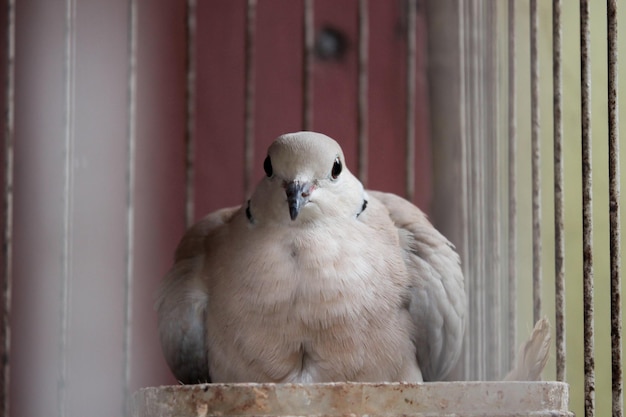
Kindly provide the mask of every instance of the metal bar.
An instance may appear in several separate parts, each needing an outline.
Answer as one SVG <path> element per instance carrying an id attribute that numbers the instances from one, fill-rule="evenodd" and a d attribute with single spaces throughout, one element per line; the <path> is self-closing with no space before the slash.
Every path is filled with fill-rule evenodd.
<path id="1" fill-rule="evenodd" d="M 459 80 L 459 99 L 462 104 L 460 108 L 460 132 L 461 170 L 460 170 L 462 186 L 461 205 L 461 223 L 463 228 L 462 237 L 462 259 L 471 260 L 470 253 L 469 235 L 470 233 L 469 221 L 470 215 L 469 210 L 469 193 L 468 186 L 469 182 L 468 163 L 468 131 L 467 126 L 468 122 L 466 113 L 469 106 L 467 106 L 467 44 L 467 32 L 465 18 L 465 2 L 458 2 L 458 13 L 456 17 L 458 26 L 459 64 L 458 74 Z M 464 334 L 463 368 L 463 375 L 464 379 L 470 379 L 472 375 L 472 366 L 473 338 L 470 337 L 470 331 L 466 330 Z M 462 262 L 464 276 L 469 280 L 471 269 L 470 262 Z M 469 313 L 466 324 L 466 329 L 471 329 L 473 322 L 472 316 Z M 466 302 L 469 309 L 472 295 L 469 290 L 466 293 Z"/>
<path id="2" fill-rule="evenodd" d="M 485 296 L 487 289 L 485 285 L 484 274 L 483 222 L 484 199 L 485 195 L 482 171 L 484 167 L 484 151 L 483 147 L 484 135 L 483 88 L 482 81 L 483 65 L 483 53 L 481 32 L 483 25 L 480 12 L 482 0 L 474 0 L 471 17 L 473 21 L 472 29 L 473 49 L 472 57 L 473 63 L 473 93 L 472 97 L 475 121 L 473 131 L 472 145 L 474 149 L 474 156 L 472 161 L 473 183 L 471 190 L 475 195 L 474 202 L 474 227 L 476 258 L 476 271 L 474 279 L 479 289 L 476 294 L 476 309 L 478 329 L 478 336 L 480 340 L 480 348 L 477 353 L 479 359 L 478 368 L 478 378 L 482 380 L 486 379 L 486 366 L 485 353 L 488 348 L 486 335 L 487 331 L 486 317 L 484 312 L 485 306 Z"/>
<path id="3" fill-rule="evenodd" d="M 484 187 L 481 174 L 482 162 L 481 137 L 483 128 L 481 106 L 481 59 L 480 36 L 481 22 L 479 18 L 480 0 L 473 0 L 467 3 L 465 36 L 467 44 L 466 89 L 466 101 L 468 141 L 467 165 L 468 171 L 467 179 L 468 199 L 468 218 L 473 220 L 468 228 L 469 240 L 469 246 L 470 272 L 468 276 L 469 304 L 469 309 L 471 341 L 471 379 L 484 380 L 486 376 L 485 359 L 484 353 L 486 349 L 484 302 L 485 286 L 482 261 L 484 254 L 482 247 Z"/>
<path id="4" fill-rule="evenodd" d="M 68 354 L 69 336 L 72 269 L 72 223 L 73 201 L 73 162 L 75 126 L 75 67 L 76 45 L 76 0 L 65 0 L 64 58 L 64 92 L 65 96 L 64 119 L 64 173 L 62 239 L 61 301 L 60 322 L 59 373 L 57 383 L 57 411 L 59 416 L 67 415 Z"/>
<path id="5" fill-rule="evenodd" d="M 467 219 L 475 219 L 475 202 L 476 198 L 475 187 L 475 139 L 474 127 L 476 123 L 474 97 L 475 99 L 475 90 L 474 77 L 475 67 L 473 59 L 475 55 L 474 24 L 472 16 L 475 0 L 460 3 L 463 9 L 462 16 L 463 29 L 461 42 L 464 47 L 464 69 L 462 76 L 464 83 L 464 113 L 466 124 L 464 139 L 466 147 L 465 187 L 467 194 Z M 477 275 L 476 230 L 474 223 L 466 222 L 468 265 L 467 269 L 468 307 L 468 352 L 469 358 L 466 364 L 466 371 L 469 379 L 480 379 L 478 370 L 482 341 L 480 337 L 480 318 L 478 314 L 478 294 L 482 291 L 475 279 Z"/>
<path id="6" fill-rule="evenodd" d="M 416 81 L 416 67 L 417 63 L 416 52 L 417 18 L 417 4 L 416 0 L 407 0 L 406 4 L 407 10 L 407 30 L 406 34 L 407 38 L 406 63 L 406 163 L 406 196 L 409 201 L 413 201 L 415 194 L 415 148 L 416 150 L 415 137 Z"/>
<path id="7" fill-rule="evenodd" d="M 592 208 L 592 154 L 591 131 L 591 110 L 590 45 L 589 8 L 587 0 L 580 0 L 580 41 L 581 85 L 581 130 L 582 152 L 582 188 L 583 278 L 583 297 L 584 359 L 584 383 L 585 417 L 591 417 L 595 416 L 595 386 L 594 329 L 593 322 L 594 316 L 593 293 L 594 284 L 593 279 L 593 253 L 592 249 L 593 241 Z"/>
<path id="8" fill-rule="evenodd" d="M 516 161 L 517 147 L 517 125 L 516 121 L 517 109 L 516 67 L 517 62 L 516 58 L 515 15 L 515 0 L 509 0 L 508 7 L 508 255 L 508 321 L 509 325 L 508 338 L 508 359 L 509 369 L 511 369 L 515 356 L 517 327 L 517 271 L 516 267 L 517 257 L 517 199 L 516 195 L 517 189 Z"/>
<path id="9" fill-rule="evenodd" d="M 185 224 L 188 229 L 194 223 L 195 210 L 195 132 L 196 110 L 195 106 L 196 100 L 196 34 L 197 20 L 196 16 L 197 4 L 197 0 L 186 0 L 186 91 L 185 89 L 186 99 L 185 155 Z"/>
<path id="10" fill-rule="evenodd" d="M 369 76 L 368 69 L 369 55 L 368 51 L 369 41 L 369 23 L 368 0 L 359 0 L 358 15 L 358 94 L 357 124 L 358 144 L 358 169 L 360 181 L 367 187 L 368 179 L 368 149 L 369 145 L 368 134 L 368 84 Z"/>
<path id="11" fill-rule="evenodd" d="M 475 106 L 476 114 L 475 135 L 473 140 L 476 158 L 474 161 L 475 177 L 474 191 L 478 194 L 475 203 L 476 235 L 477 261 L 477 272 L 475 279 L 479 286 L 478 298 L 479 336 L 481 340 L 481 348 L 478 353 L 479 357 L 479 378 L 483 380 L 487 379 L 488 365 L 487 367 L 488 334 L 486 308 L 487 300 L 486 295 L 488 291 L 487 287 L 485 253 L 485 209 L 486 203 L 485 162 L 485 87 L 483 81 L 485 55 L 483 33 L 484 25 L 482 9 L 484 4 L 484 0 L 476 0 L 474 10 L 474 33 L 475 49 L 474 54 L 475 70 L 474 74 L 475 92 Z"/>
<path id="12" fill-rule="evenodd" d="M 4 160 L 4 210 L 3 257 L 4 261 L 2 291 L 2 328 L 0 336 L 2 340 L 2 358 L 1 365 L 0 413 L 4 416 L 9 416 L 9 412 L 11 333 L 10 323 L 13 268 L 13 217 L 14 141 L 15 87 L 15 0 L 7 0 L 6 53 L 5 105 Z"/>
<path id="13" fill-rule="evenodd" d="M 563 129 L 562 116 L 562 97 L 561 36 L 562 32 L 561 19 L 561 0 L 553 0 L 552 8 L 553 12 L 553 136 L 554 170 L 554 217 L 555 239 L 555 303 L 556 351 L 556 380 L 565 382 L 565 372 L 566 368 L 565 357 L 566 350 L 565 339 L 565 274 L 564 251 L 564 217 L 563 170 L 562 133 Z"/>
<path id="14" fill-rule="evenodd" d="M 541 260 L 541 252 L 542 248 L 541 235 L 541 178 L 540 139 L 539 132 L 540 128 L 539 113 L 539 74 L 538 51 L 538 23 L 537 0 L 531 0 L 530 5 L 530 40 L 531 44 L 530 51 L 531 75 L 531 137 L 532 159 L 532 214 L 533 258 L 533 323 L 535 323 L 540 319 L 541 311 L 541 283 L 542 279 Z"/>
<path id="15" fill-rule="evenodd" d="M 245 48 L 245 118 L 244 168 L 245 172 L 244 179 L 244 189 L 247 197 L 251 194 L 253 185 L 254 167 L 254 155 L 255 151 L 254 144 L 254 116 L 255 82 L 254 72 L 255 62 L 255 40 L 256 14 L 257 0 L 248 0 L 247 5 Z"/>
<path id="16" fill-rule="evenodd" d="M 608 62 L 608 113 L 609 153 L 609 197 L 610 219 L 610 253 L 611 289 L 611 339 L 612 361 L 612 417 L 623 416 L 623 396 L 622 363 L 621 351 L 622 347 L 621 296 L 621 287 L 620 208 L 619 204 L 620 198 L 619 130 L 618 91 L 618 35 L 617 0 L 607 0 Z"/>
<path id="17" fill-rule="evenodd" d="M 136 137 L 137 82 L 137 50 L 138 30 L 137 26 L 138 18 L 138 0 L 128 0 L 129 24 L 128 65 L 127 103 L 128 119 L 127 131 L 126 200 L 126 248 L 124 290 L 124 306 L 125 310 L 124 319 L 123 354 L 123 395 L 124 401 L 122 415 L 128 415 L 131 395 L 130 385 L 131 375 L 131 366 L 133 305 L 134 247 L 135 194 Z"/>
<path id="18" fill-rule="evenodd" d="M 509 370 L 508 361 L 508 308 L 507 304 L 508 298 L 506 255 L 506 247 L 507 243 L 505 232 L 507 217 L 503 216 L 508 195 L 506 193 L 506 167 L 504 157 L 506 149 L 507 125 L 506 89 L 504 68 L 505 46 L 508 41 L 502 34 L 506 32 L 506 20 L 501 17 L 505 16 L 506 2 L 490 2 L 492 23 L 490 36 L 493 40 L 492 64 L 493 78 L 493 107 L 492 128 L 494 144 L 493 148 L 494 190 L 495 218 L 496 217 L 494 236 L 494 256 L 495 262 L 494 275 L 498 289 L 496 293 L 498 298 L 497 321 L 498 356 L 497 360 L 496 378 L 500 379 Z"/>
<path id="19" fill-rule="evenodd" d="M 303 130 L 312 130 L 312 107 L 313 69 L 314 47 L 314 7 L 313 0 L 303 0 L 303 85 L 302 122 Z"/>
<path id="20" fill-rule="evenodd" d="M 485 222 L 487 229 L 487 238 L 485 242 L 485 248 L 488 255 L 488 271 L 485 277 L 489 280 L 486 313 L 488 321 L 488 352 L 491 352 L 489 367 L 487 379 L 494 380 L 500 377 L 502 373 L 501 361 L 502 349 L 501 337 L 502 319 L 501 309 L 500 232 L 501 213 L 499 202 L 499 145 L 497 128 L 499 96 L 498 91 L 499 81 L 497 67 L 497 40 L 496 21 L 498 2 L 491 1 L 486 3 L 484 12 L 486 21 L 483 32 L 484 36 L 486 68 L 483 78 L 483 83 L 486 90 L 486 135 L 483 137 L 489 141 L 485 145 L 487 161 L 485 182 L 486 186 L 487 204 L 485 212 L 489 220 Z"/>

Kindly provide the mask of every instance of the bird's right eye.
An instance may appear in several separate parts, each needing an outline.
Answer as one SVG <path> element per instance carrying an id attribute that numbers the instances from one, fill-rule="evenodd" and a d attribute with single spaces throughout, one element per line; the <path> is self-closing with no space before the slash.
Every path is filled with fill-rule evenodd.
<path id="1" fill-rule="evenodd" d="M 263 165 L 265 173 L 266 173 L 267 177 L 271 177 L 273 174 L 273 170 L 271 162 L 270 156 L 268 155 L 265 160 Z"/>

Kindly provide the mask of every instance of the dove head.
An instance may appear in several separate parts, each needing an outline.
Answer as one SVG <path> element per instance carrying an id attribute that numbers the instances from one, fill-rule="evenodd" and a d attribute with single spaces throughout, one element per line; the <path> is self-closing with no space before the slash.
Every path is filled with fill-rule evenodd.
<path id="1" fill-rule="evenodd" d="M 343 151 L 336 141 L 323 134 L 311 132 L 298 132 L 280 136 L 270 146 L 264 163 L 265 177 L 259 184 L 250 201 L 252 215 L 259 220 L 296 223 L 309 221 L 322 218 L 329 219 L 340 217 L 356 216 L 361 210 L 364 200 L 364 191 L 361 184 L 346 167 Z"/>

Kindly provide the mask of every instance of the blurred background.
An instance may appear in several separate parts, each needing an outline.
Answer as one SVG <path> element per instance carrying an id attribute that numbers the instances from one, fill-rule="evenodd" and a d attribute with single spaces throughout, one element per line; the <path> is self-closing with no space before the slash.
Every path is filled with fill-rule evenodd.
<path id="1" fill-rule="evenodd" d="M 509 368 L 514 353 L 533 328 L 533 251 L 531 115 L 536 108 L 539 148 L 541 313 L 555 324 L 555 305 L 552 2 L 537 2 L 537 98 L 531 101 L 531 1 L 375 0 L 235 0 L 142 1 L 136 0 L 9 0 L 0 12 L 2 45 L 8 45 L 1 64 L 5 142 L 3 149 L 5 193 L 3 263 L 3 415 L 123 415 L 126 398 L 140 387 L 175 383 L 161 355 L 153 306 L 155 291 L 172 261 L 173 251 L 189 223 L 220 207 L 240 204 L 261 177 L 266 148 L 279 134 L 305 129 L 323 132 L 341 142 L 350 169 L 370 188 L 393 192 L 411 199 L 453 241 L 464 259 L 470 310 L 465 352 L 454 379 L 500 379 Z M 570 409 L 583 416 L 583 302 L 580 18 L 578 2 L 562 0 L 562 89 L 565 267 L 566 381 L 571 385 Z M 609 415 L 611 394 L 607 70 L 607 10 L 604 2 L 594 2 L 590 12 L 594 254 L 596 399 L 598 415 Z M 556 380 L 554 341 L 544 379 Z M 624 30 L 618 32 L 619 57 L 626 57 Z M 626 83 L 621 69 L 619 91 L 624 98 Z M 626 25 L 626 9 L 619 8 L 618 21 Z"/>

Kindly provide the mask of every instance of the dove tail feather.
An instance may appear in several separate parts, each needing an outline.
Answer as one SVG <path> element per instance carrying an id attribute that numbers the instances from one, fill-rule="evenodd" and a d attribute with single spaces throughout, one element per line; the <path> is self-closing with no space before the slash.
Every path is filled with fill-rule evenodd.
<path id="1" fill-rule="evenodd" d="M 513 369 L 505 376 L 504 381 L 536 381 L 541 380 L 541 374 L 547 362 L 551 340 L 550 327 L 548 320 L 544 317 L 537 322 L 528 340 L 520 346 Z"/>

